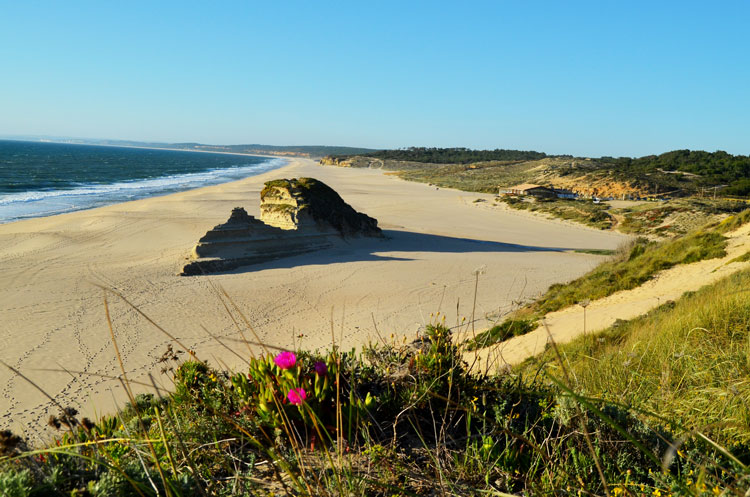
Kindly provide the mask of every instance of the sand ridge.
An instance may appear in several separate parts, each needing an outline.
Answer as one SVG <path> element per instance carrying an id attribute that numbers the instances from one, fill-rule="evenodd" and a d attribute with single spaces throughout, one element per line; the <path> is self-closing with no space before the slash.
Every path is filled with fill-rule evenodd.
<path id="1" fill-rule="evenodd" d="M 686 292 L 696 290 L 749 266 L 750 262 L 732 261 L 750 250 L 750 223 L 725 235 L 729 239 L 724 257 L 675 266 L 660 272 L 652 279 L 637 288 L 617 292 L 607 297 L 592 301 L 586 308 L 586 333 L 595 333 L 611 326 L 617 319 L 626 320 L 633 319 L 670 300 L 676 300 Z M 544 319 L 547 329 L 542 325 L 528 334 L 510 339 L 497 345 L 474 352 L 466 352 L 464 358 L 482 371 L 506 369 L 530 357 L 543 353 L 550 339 L 558 343 L 568 343 L 584 333 L 584 321 L 583 308 L 577 305 L 547 314 Z"/>
<path id="2" fill-rule="evenodd" d="M 72 405 L 86 414 L 111 412 L 125 398 L 117 378 L 120 374 L 106 323 L 101 286 L 118 290 L 143 312 L 212 364 L 240 367 L 241 361 L 209 337 L 204 328 L 241 354 L 250 354 L 238 341 L 238 332 L 215 288 L 223 288 L 241 310 L 263 342 L 280 347 L 330 347 L 332 326 L 341 345 L 348 349 L 390 334 L 413 336 L 432 312 L 445 311 L 450 322 L 469 314 L 474 291 L 474 269 L 483 267 L 477 300 L 477 329 L 491 322 L 486 319 L 507 312 L 514 300 L 536 296 L 552 283 L 570 280 L 592 268 L 602 258 L 570 251 L 577 248 L 613 249 L 624 240 L 622 236 L 479 207 L 470 201 L 492 196 L 444 189 L 403 181 L 378 171 L 319 166 L 311 160 L 293 159 L 283 168 L 235 182 L 84 211 L 0 225 L 0 359 L 28 376 L 64 405 Z M 300 177 L 316 177 L 336 190 L 349 205 L 377 219 L 386 239 L 351 239 L 333 248 L 206 277 L 177 276 L 195 242 L 209 229 L 226 220 L 233 207 L 241 206 L 257 217 L 260 189 L 268 179 Z M 157 362 L 170 340 L 119 298 L 108 296 L 116 336 L 130 380 L 148 385 L 153 380 L 167 390 L 170 384 Z M 56 411 L 47 398 L 0 365 L 0 427 L 44 438 L 46 418 Z"/>

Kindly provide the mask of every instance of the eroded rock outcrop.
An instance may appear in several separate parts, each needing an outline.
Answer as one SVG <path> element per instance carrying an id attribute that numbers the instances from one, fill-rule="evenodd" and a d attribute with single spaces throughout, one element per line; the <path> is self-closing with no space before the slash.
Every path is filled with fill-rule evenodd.
<path id="1" fill-rule="evenodd" d="M 230 270 L 238 267 L 329 248 L 338 240 L 347 237 L 363 236 L 378 237 L 383 236 L 375 219 L 354 210 L 332 189 L 320 181 L 310 178 L 268 181 L 261 193 L 261 218 L 257 219 L 250 215 L 241 207 L 234 208 L 227 222 L 216 226 L 202 237 L 192 251 L 189 263 L 184 266 L 182 275 L 193 275 Z"/>
<path id="2" fill-rule="evenodd" d="M 288 179 L 269 181 L 261 192 L 261 220 L 266 224 L 288 230 L 298 230 L 314 226 L 321 230 L 334 230 L 342 236 L 382 236 L 375 219 L 356 211 L 350 206 L 331 188 L 322 182 L 312 178 Z"/>

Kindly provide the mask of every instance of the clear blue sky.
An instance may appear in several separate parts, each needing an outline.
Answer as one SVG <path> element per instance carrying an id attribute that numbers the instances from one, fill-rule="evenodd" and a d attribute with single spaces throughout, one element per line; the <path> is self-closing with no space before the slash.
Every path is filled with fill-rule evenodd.
<path id="1" fill-rule="evenodd" d="M 682 148 L 750 154 L 750 1 L 623 1 L 351 2 L 163 2 L 64 2 L 0 1 L 0 135 L 44 135 L 161 141 L 197 141 L 205 143 L 323 144 L 388 148 L 414 145 L 533 149 L 554 154 L 637 156 Z"/>

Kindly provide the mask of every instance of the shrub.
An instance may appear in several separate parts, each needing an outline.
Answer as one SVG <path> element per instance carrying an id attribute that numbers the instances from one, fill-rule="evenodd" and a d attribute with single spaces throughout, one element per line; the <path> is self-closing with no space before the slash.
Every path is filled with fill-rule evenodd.
<path id="1" fill-rule="evenodd" d="M 7 497 L 29 497 L 32 495 L 34 483 L 31 473 L 29 469 L 15 470 L 10 469 L 0 472 L 0 495 Z"/>
<path id="2" fill-rule="evenodd" d="M 324 355 L 300 351 L 286 351 L 249 360 L 248 371 L 229 375 L 196 361 L 186 361 L 175 370 L 175 392 L 164 400 L 139 395 L 131 407 L 91 425 L 69 412 L 70 430 L 44 451 L 19 453 L 0 459 L 0 491 L 10 495 L 270 495 L 482 495 L 504 493 L 532 495 L 605 494 L 607 485 L 611 495 L 703 492 L 688 479 L 688 471 L 700 472 L 700 483 L 710 491 L 735 491 L 735 482 L 747 477 L 748 470 L 731 458 L 746 458 L 744 444 L 731 453 L 697 439 L 677 439 L 674 433 L 681 428 L 662 417 L 647 419 L 642 410 L 630 408 L 610 399 L 586 397 L 588 389 L 574 390 L 575 385 L 557 378 L 559 370 L 536 371 L 531 382 L 518 375 L 480 376 L 470 375 L 448 328 L 434 323 L 413 344 L 369 346 L 361 355 L 332 351 Z M 612 368 L 610 363 L 597 360 L 599 377 Z M 630 325 L 617 327 L 622 340 Z M 737 343 L 746 344 L 747 335 L 737 335 Z M 746 317 L 734 316 L 732 322 L 745 323 Z M 675 446 L 674 457 L 662 466 Z M 659 395 L 648 391 L 648 398 L 659 399 Z M 705 393 L 694 387 L 695 396 Z"/>

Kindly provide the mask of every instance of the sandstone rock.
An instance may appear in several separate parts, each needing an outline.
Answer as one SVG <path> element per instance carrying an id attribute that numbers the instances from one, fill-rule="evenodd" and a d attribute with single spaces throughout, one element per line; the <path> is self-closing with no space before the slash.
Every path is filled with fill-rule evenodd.
<path id="1" fill-rule="evenodd" d="M 382 236 L 376 220 L 354 210 L 333 190 L 323 183 L 311 178 L 269 181 L 261 193 L 261 219 L 256 219 L 240 207 L 234 208 L 227 222 L 217 225 L 202 237 L 192 251 L 189 263 L 184 266 L 181 275 L 193 275 L 230 270 L 238 267 L 329 248 L 344 237 L 359 236 Z"/>
<path id="2" fill-rule="evenodd" d="M 342 236 L 382 236 L 375 219 L 356 211 L 343 200 L 332 188 L 313 178 L 288 179 L 267 182 L 261 193 L 261 219 L 264 223 L 287 230 L 300 229 L 314 226 L 321 230 L 334 230 Z"/>

